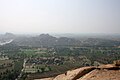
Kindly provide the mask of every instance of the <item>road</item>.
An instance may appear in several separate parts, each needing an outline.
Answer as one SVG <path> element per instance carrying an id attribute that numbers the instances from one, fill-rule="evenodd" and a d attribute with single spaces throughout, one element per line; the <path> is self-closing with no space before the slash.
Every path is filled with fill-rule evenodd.
<path id="1" fill-rule="evenodd" d="M 19 80 L 22 76 L 23 71 L 24 71 L 25 65 L 27 61 L 27 59 L 24 59 L 23 65 L 23 69 L 22 68 L 21 72 L 15 80 Z"/>

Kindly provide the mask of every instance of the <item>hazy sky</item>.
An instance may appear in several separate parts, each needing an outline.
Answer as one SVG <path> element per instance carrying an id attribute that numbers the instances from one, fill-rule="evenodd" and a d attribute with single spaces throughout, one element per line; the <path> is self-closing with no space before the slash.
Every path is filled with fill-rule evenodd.
<path id="1" fill-rule="evenodd" d="M 0 0 L 0 32 L 2 33 L 6 32 L 19 33 L 120 33 L 120 0 Z"/>

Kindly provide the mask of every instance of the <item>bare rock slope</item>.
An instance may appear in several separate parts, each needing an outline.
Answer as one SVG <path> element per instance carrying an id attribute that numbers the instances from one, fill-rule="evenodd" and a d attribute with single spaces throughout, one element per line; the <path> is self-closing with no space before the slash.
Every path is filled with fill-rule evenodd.
<path id="1" fill-rule="evenodd" d="M 53 78 L 54 77 L 50 78 L 40 79 L 35 79 L 38 80 L 120 80 L 120 60 L 117 60 L 116 62 L 115 60 L 113 64 L 102 65 L 97 67 L 93 66 L 88 67 L 84 67 L 73 70 L 68 71 L 65 73 L 57 76 Z"/>

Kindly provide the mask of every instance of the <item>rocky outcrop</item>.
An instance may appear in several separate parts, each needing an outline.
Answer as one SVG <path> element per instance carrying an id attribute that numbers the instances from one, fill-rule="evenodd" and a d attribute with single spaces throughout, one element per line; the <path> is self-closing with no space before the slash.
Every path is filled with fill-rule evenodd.
<path id="1" fill-rule="evenodd" d="M 59 75 L 52 80 L 75 80 L 81 77 L 91 71 L 95 69 L 95 67 L 81 67 L 83 68 L 74 69 L 76 70 L 67 71 L 65 74 Z"/>
<path id="2" fill-rule="evenodd" d="M 120 70 L 109 70 L 105 69 L 101 70 L 96 69 L 94 70 L 80 78 L 77 80 L 120 80 Z"/>
<path id="3" fill-rule="evenodd" d="M 116 66 L 120 66 L 120 60 L 115 61 L 113 62 Z"/>
<path id="4" fill-rule="evenodd" d="M 108 70 L 112 69 L 110 70 L 114 69 L 112 70 L 119 69 L 119 66 L 117 66 L 114 64 L 108 64 L 106 65 L 101 65 L 96 68 L 99 69 L 110 69 Z"/>
<path id="5" fill-rule="evenodd" d="M 39 79 L 42 80 L 120 80 L 120 60 L 116 60 L 118 61 L 114 61 L 113 64 L 102 65 L 97 67 L 93 66 L 88 67 L 84 67 L 73 70 L 68 71 L 65 73 L 57 76 L 53 78 L 47 79 Z"/>
<path id="6" fill-rule="evenodd" d="M 53 80 L 55 78 L 45 78 L 43 79 L 33 79 L 36 80 Z"/>

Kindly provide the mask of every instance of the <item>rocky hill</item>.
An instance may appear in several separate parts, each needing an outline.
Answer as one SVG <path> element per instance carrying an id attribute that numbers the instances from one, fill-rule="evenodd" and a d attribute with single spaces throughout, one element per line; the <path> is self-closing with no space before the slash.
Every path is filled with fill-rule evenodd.
<path id="1" fill-rule="evenodd" d="M 25 46 L 38 47 L 42 47 L 40 46 L 45 47 L 55 47 L 60 46 L 58 47 L 62 46 L 60 47 L 75 46 L 83 46 L 87 47 L 85 46 L 91 46 L 89 47 L 94 46 L 92 47 L 96 46 L 107 47 L 115 46 L 119 46 L 120 44 L 120 42 L 118 38 L 116 41 L 116 38 L 112 39 L 108 39 L 104 38 L 106 39 L 100 38 L 87 38 L 83 40 L 74 38 L 70 38 L 69 36 L 67 37 L 57 37 L 47 34 L 42 34 L 34 36 L 26 35 L 16 35 L 11 33 L 8 33 L 0 35 L 0 43 L 1 45 L 7 42 L 7 43 L 11 41 L 13 41 L 16 45 L 21 46 Z"/>
<path id="2" fill-rule="evenodd" d="M 120 80 L 120 60 L 117 60 L 116 62 L 115 60 L 113 64 L 109 64 L 98 66 L 96 66 L 84 67 L 73 70 L 67 71 L 66 73 L 58 75 L 58 76 L 50 78 L 38 79 L 34 79 L 37 80 Z"/>
<path id="3" fill-rule="evenodd" d="M 72 45 L 72 46 L 76 45 L 80 45 L 82 43 L 78 40 L 76 40 L 72 38 L 62 37 L 59 38 L 51 36 L 52 35 L 46 34 L 41 34 L 41 35 L 33 37 L 24 37 L 15 39 L 14 41 L 17 45 L 24 46 L 28 46 L 39 47 L 43 46 L 44 47 L 59 46 L 68 46 Z"/>

